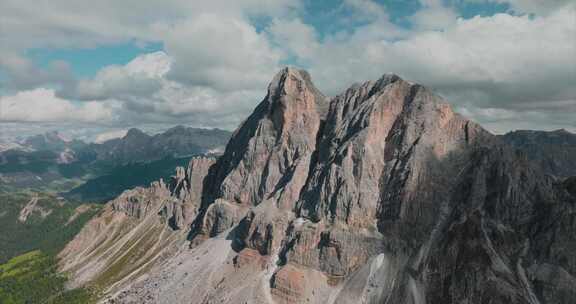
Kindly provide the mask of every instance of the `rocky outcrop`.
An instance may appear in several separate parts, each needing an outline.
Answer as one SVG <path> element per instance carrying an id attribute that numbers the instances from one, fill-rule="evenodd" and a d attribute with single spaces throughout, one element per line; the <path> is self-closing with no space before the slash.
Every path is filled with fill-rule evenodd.
<path id="1" fill-rule="evenodd" d="M 205 177 L 209 174 L 209 170 L 215 162 L 215 158 L 205 157 L 196 157 L 191 160 L 187 169 L 179 166 L 176 170 L 176 174 L 172 179 L 170 186 L 171 197 L 166 203 L 162 211 L 162 215 L 173 229 L 184 229 L 191 225 L 197 214 L 202 201 L 202 192 L 205 185 Z"/>
<path id="2" fill-rule="evenodd" d="M 575 301 L 576 255 L 575 197 L 571 181 L 562 182 L 546 174 L 526 156 L 476 124 L 453 112 L 449 105 L 428 88 L 406 81 L 395 75 L 385 75 L 378 80 L 355 85 L 329 101 L 315 88 L 306 72 L 287 67 L 275 76 L 264 99 L 234 133 L 223 155 L 215 161 L 197 159 L 186 169 L 180 168 L 168 186 L 159 185 L 120 198 L 110 204 L 110 216 L 127 215 L 136 223 L 123 238 L 127 244 L 135 232 L 150 226 L 162 231 L 163 239 L 177 238 L 178 250 L 161 253 L 163 258 L 120 278 L 109 288 L 110 302 L 131 303 L 390 303 L 411 304 L 434 303 L 571 303 Z M 70 245 L 63 255 L 66 261 L 79 246 Z M 143 257 L 131 256 L 137 261 Z"/>
<path id="3" fill-rule="evenodd" d="M 202 227 L 204 235 L 211 237 L 216 236 L 231 228 L 239 222 L 243 215 L 244 208 L 233 203 L 231 203 L 222 199 L 218 199 L 215 203 L 211 204 L 207 209 L 206 214 L 203 218 L 203 223 Z"/>
<path id="4" fill-rule="evenodd" d="M 28 203 L 21 209 L 18 218 L 18 222 L 25 223 L 32 214 L 37 214 L 40 218 L 45 218 L 52 213 L 52 209 L 47 209 L 39 204 L 39 199 L 38 194 L 34 193 Z"/>
<path id="5" fill-rule="evenodd" d="M 162 179 L 161 181 L 154 182 L 147 188 L 138 187 L 134 189 L 128 190 L 123 193 L 117 198 L 109 203 L 113 211 L 125 213 L 127 215 L 141 220 L 151 213 L 155 212 L 162 203 L 169 197 L 170 193 Z"/>

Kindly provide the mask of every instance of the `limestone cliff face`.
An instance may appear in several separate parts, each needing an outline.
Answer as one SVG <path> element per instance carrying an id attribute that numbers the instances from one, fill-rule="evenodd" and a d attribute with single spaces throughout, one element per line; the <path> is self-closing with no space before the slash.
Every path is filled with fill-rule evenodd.
<path id="1" fill-rule="evenodd" d="M 209 181 L 213 188 L 206 189 L 215 200 L 208 200 L 205 206 L 207 219 L 203 220 L 203 227 L 198 232 L 203 235 L 214 235 L 214 231 L 220 231 L 223 227 L 210 227 L 210 224 L 232 223 L 241 224 L 236 230 L 237 244 L 242 247 L 246 247 L 270 254 L 271 246 L 278 248 L 283 234 L 290 219 L 301 190 L 305 185 L 316 148 L 317 140 L 328 105 L 328 101 L 314 86 L 307 72 L 290 68 L 286 68 L 277 74 L 269 85 L 267 95 L 254 112 L 238 129 L 233 135 L 223 156 L 218 159 L 214 177 Z M 230 221 L 215 216 L 223 212 L 234 215 Z"/>
<path id="2" fill-rule="evenodd" d="M 255 206 L 269 199 L 274 199 L 278 208 L 291 209 L 298 196 L 298 192 L 304 184 L 312 155 L 316 147 L 316 139 L 328 100 L 312 85 L 309 75 L 305 72 L 290 68 L 286 68 L 274 77 L 268 88 L 268 94 L 251 115 L 233 135 L 223 156 L 218 160 L 218 167 L 214 183 L 216 195 L 231 202 L 249 206 Z"/>
<path id="3" fill-rule="evenodd" d="M 63 269 L 70 270 L 77 284 L 100 282 L 110 262 L 125 260 L 122 250 L 128 250 L 137 267 L 117 267 L 112 286 L 104 284 L 113 303 L 392 303 L 411 304 L 434 303 L 574 303 L 576 287 L 576 200 L 571 179 L 563 183 L 541 172 L 528 158 L 476 124 L 453 112 L 449 105 L 427 88 L 406 81 L 395 75 L 385 75 L 378 80 L 356 85 L 328 101 L 314 86 L 307 72 L 286 68 L 275 76 L 263 101 L 233 135 L 222 157 L 215 159 L 194 159 L 187 169 L 179 168 L 170 184 L 156 183 L 151 188 L 133 190 L 110 202 L 104 214 L 90 222 L 80 235 L 61 253 Z M 156 248 L 163 248 L 150 258 L 146 251 L 136 253 L 125 248 L 138 248 L 133 241 L 156 240 Z"/>
<path id="4" fill-rule="evenodd" d="M 167 201 L 162 210 L 162 215 L 168 220 L 171 227 L 175 229 L 187 229 L 196 217 L 200 206 L 202 202 L 202 195 L 205 184 L 205 178 L 215 162 L 215 158 L 201 157 L 196 157 L 191 160 L 187 169 L 178 167 L 170 185 L 170 192 L 173 196 Z"/>

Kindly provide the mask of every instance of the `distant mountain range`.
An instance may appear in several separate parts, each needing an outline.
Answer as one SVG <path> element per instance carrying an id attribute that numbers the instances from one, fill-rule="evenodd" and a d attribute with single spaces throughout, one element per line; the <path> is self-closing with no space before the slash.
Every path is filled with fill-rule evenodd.
<path id="1" fill-rule="evenodd" d="M 32 136 L 18 143 L 5 145 L 8 149 L 0 152 L 0 232 L 0 263 L 17 254 L 39 248 L 46 253 L 52 253 L 65 244 L 98 209 L 98 205 L 91 205 L 86 203 L 102 203 L 117 196 L 125 190 L 140 186 L 145 186 L 158 179 L 168 180 L 174 173 L 174 168 L 178 166 L 187 166 L 191 157 L 199 155 L 214 155 L 221 153 L 230 136 L 230 132 L 216 129 L 201 129 L 178 126 L 159 134 L 149 135 L 137 129 L 130 129 L 124 137 L 106 141 L 100 144 L 66 139 L 57 132 L 53 132 Z"/>
<path id="2" fill-rule="evenodd" d="M 169 159 L 189 159 L 192 155 L 215 154 L 221 153 L 230 135 L 227 131 L 216 129 L 205 129 L 177 126 L 159 134 L 149 135 L 138 129 L 130 129 L 124 137 L 110 140 L 100 143 L 88 143 L 78 140 L 68 140 L 64 138 L 57 132 L 51 132 L 40 135 L 32 136 L 4 151 L 0 152 L 0 188 L 9 189 L 21 189 L 28 188 L 52 191 L 67 191 L 97 177 L 101 182 L 103 176 L 112 176 L 120 173 L 119 167 L 156 162 L 152 167 L 158 169 L 163 163 L 171 169 L 175 163 L 181 163 L 188 160 L 175 161 Z M 135 176 L 129 181 L 117 185 L 116 189 L 125 187 L 148 184 L 151 177 L 160 178 L 165 170 L 159 170 Z M 109 194 L 101 193 L 101 197 L 110 197 L 119 193 L 114 191 Z"/>
<path id="3" fill-rule="evenodd" d="M 525 152 L 529 159 L 539 165 L 546 173 L 563 178 L 576 175 L 576 134 L 570 132 L 563 129 L 549 132 L 543 131 L 521 130 L 510 132 L 502 136 L 502 139 L 513 146 Z"/>
<path id="4" fill-rule="evenodd" d="M 162 133 L 151 136 L 135 128 L 130 129 L 124 137 L 116 139 L 112 139 L 99 144 L 90 144 L 81 151 L 83 157 L 88 157 L 92 156 L 95 160 L 109 162 L 119 165 L 123 165 L 131 163 L 156 160 L 168 157 L 174 157 L 176 158 L 209 153 L 214 154 L 222 153 L 226 143 L 230 136 L 230 132 L 218 129 L 203 129 L 180 126 L 177 126 Z"/>
<path id="5" fill-rule="evenodd" d="M 57 131 L 52 131 L 42 134 L 35 135 L 27 138 L 20 144 L 25 150 L 40 151 L 46 151 L 61 152 L 67 150 L 79 150 L 87 146 L 87 144 L 80 140 L 69 140 L 65 138 Z"/>

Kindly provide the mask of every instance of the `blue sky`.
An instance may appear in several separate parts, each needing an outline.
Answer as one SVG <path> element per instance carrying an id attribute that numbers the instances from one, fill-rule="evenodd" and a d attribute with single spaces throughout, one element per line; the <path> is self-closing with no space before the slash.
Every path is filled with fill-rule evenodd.
<path id="1" fill-rule="evenodd" d="M 309 70 L 316 84 L 328 95 L 335 95 L 354 82 L 378 78 L 382 74 L 391 72 L 433 88 L 460 112 L 479 122 L 493 132 L 500 133 L 515 129 L 576 129 L 576 90 L 573 85 L 576 80 L 576 53 L 575 4 L 568 0 L 341 0 L 337 1 L 319 0 L 214 0 L 210 1 L 160 0 L 141 0 L 82 2 L 71 0 L 29 1 L 5 0 L 0 11 L 3 29 L 0 33 L 0 103 L 0 138 L 41 131 L 48 125 L 53 128 L 77 126 L 77 133 L 94 134 L 141 126 L 151 130 L 176 124 L 233 129 L 264 96 L 267 83 L 283 65 L 294 65 Z"/>
<path id="2" fill-rule="evenodd" d="M 104 45 L 88 48 L 39 48 L 26 50 L 26 54 L 37 66 L 45 68 L 53 61 L 64 61 L 70 64 L 75 76 L 83 78 L 92 77 L 102 68 L 109 65 L 124 65 L 140 54 L 163 50 L 162 43 L 148 43 L 143 45 L 138 42 L 130 41 L 117 44 Z"/>

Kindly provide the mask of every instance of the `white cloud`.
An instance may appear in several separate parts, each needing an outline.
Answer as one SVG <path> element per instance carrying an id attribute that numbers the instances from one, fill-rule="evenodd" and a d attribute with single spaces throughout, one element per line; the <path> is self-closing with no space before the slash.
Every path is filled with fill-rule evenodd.
<path id="1" fill-rule="evenodd" d="M 8 51 L 4 52 L 0 51 L 0 72 L 6 75 L 4 79 L 0 78 L 0 88 L 14 90 L 31 89 L 46 84 L 53 84 L 66 85 L 72 81 L 73 79 L 70 67 L 68 63 L 63 61 L 53 61 L 45 68 L 40 68 L 36 66 L 27 58 L 17 53 Z"/>
<path id="2" fill-rule="evenodd" d="M 199 86 L 206 86 L 222 90 L 229 90 L 262 88 L 277 69 L 280 54 L 271 48 L 265 35 L 256 32 L 255 28 L 244 20 L 231 17 L 224 17 L 214 14 L 200 14 L 196 18 L 176 23 L 159 31 L 165 32 L 164 42 L 166 50 L 174 59 L 174 64 L 167 77 L 183 83 Z"/>
<path id="3" fill-rule="evenodd" d="M 2 98 L 3 103 L 12 102 L 10 117 L 3 115 L 2 120 L 43 121 L 95 121 L 117 126 L 146 123 L 190 123 L 196 126 L 235 127 L 263 97 L 267 83 L 284 62 L 292 60 L 309 70 L 318 86 L 328 94 L 335 95 L 354 82 L 377 78 L 384 73 L 392 72 L 434 88 L 465 112 L 496 129 L 509 126 L 514 116 L 537 120 L 539 125 L 574 124 L 574 120 L 558 113 L 573 110 L 576 93 L 576 30 L 574 26 L 575 6 L 564 0 L 508 0 L 515 11 L 537 14 L 520 16 L 506 14 L 458 20 L 456 11 L 439 0 L 420 0 L 423 8 L 407 19 L 415 26 L 409 30 L 392 23 L 385 7 L 370 0 L 344 0 L 339 10 L 347 13 L 333 21 L 345 30 L 325 32 L 305 23 L 300 1 L 243 0 L 239 1 L 136 0 L 118 1 L 107 0 L 79 3 L 73 0 L 39 1 L 32 5 L 26 1 L 4 0 L 0 12 L 2 22 L 0 66 L 5 78 L 0 84 L 12 90 L 25 90 Z M 53 47 L 85 47 L 126 41 L 161 42 L 165 51 L 140 55 L 128 64 L 105 67 L 92 78 L 73 81 L 66 63 L 57 62 L 46 68 L 35 67 L 23 54 L 23 49 Z M 255 28 L 252 17 L 265 17 L 265 28 Z M 45 111 L 24 111 L 28 106 Z"/>
<path id="4" fill-rule="evenodd" d="M 412 23 L 419 29 L 428 30 L 441 30 L 453 25 L 456 21 L 458 16 L 453 8 L 444 6 L 441 0 L 421 0 L 422 8 L 409 18 Z"/>
<path id="5" fill-rule="evenodd" d="M 117 119 L 105 121 L 112 124 L 170 123 L 191 123 L 196 126 L 218 126 L 232 128 L 262 99 L 268 82 L 280 67 L 282 51 L 273 47 L 269 42 L 267 34 L 257 31 L 250 21 L 253 16 L 280 17 L 287 15 L 300 5 L 300 1 L 284 0 L 277 1 L 257 0 L 222 0 L 200 1 L 170 0 L 166 1 L 154 0 L 143 2 L 139 0 L 118 1 L 106 0 L 80 4 L 74 0 L 39 1 L 34 6 L 25 1 L 5 0 L 0 11 L 3 29 L 0 35 L 0 43 L 10 47 L 11 53 L 21 53 L 22 49 L 43 47 L 74 48 L 129 41 L 161 42 L 166 52 L 138 56 L 126 65 L 115 65 L 104 67 L 94 77 L 55 85 L 30 67 L 22 77 L 7 77 L 12 81 L 21 83 L 20 88 L 52 87 L 57 93 L 56 98 L 74 105 L 76 100 L 101 101 L 105 103 L 114 100 Z M 31 84 L 21 85 L 32 80 Z"/>
<path id="6" fill-rule="evenodd" d="M 305 24 L 299 19 L 283 20 L 285 19 L 275 19 L 269 27 L 268 30 L 272 40 L 278 45 L 289 51 L 291 56 L 295 56 L 304 60 L 311 58 L 315 55 L 320 45 L 316 32 L 314 28 Z"/>
<path id="7" fill-rule="evenodd" d="M 110 100 L 114 100 L 116 119 L 107 122 L 112 125 L 140 124 L 149 123 L 183 123 L 201 127 L 205 126 L 226 128 L 233 129 L 240 120 L 264 97 L 267 79 L 254 89 L 221 89 L 203 84 L 196 85 L 177 81 L 168 78 L 174 60 L 163 51 L 140 55 L 125 65 L 117 65 L 105 67 L 92 79 L 86 79 L 79 82 L 72 92 L 61 91 L 59 95 L 65 98 L 98 99 L 105 103 Z M 269 80 L 273 75 L 265 75 Z"/>
<path id="8" fill-rule="evenodd" d="M 506 3 L 510 5 L 511 9 L 518 13 L 530 13 L 540 15 L 546 15 L 573 2 L 572 0 L 463 0 L 470 2 L 489 2 Z"/>
<path id="9" fill-rule="evenodd" d="M 153 29 L 157 24 L 164 24 L 177 20 L 195 19 L 199 15 L 206 13 L 215 13 L 221 16 L 235 16 L 242 18 L 259 15 L 282 16 L 301 6 L 300 0 L 194 0 L 125 0 L 121 1 L 109 0 L 92 1 L 60 0 L 40 0 L 36 1 L 16 0 L 3 0 L 0 12 L 0 18 L 2 25 L 0 44 L 7 48 L 18 49 L 45 47 L 91 47 L 96 45 L 136 39 L 157 41 L 162 40 Z"/>
<path id="10" fill-rule="evenodd" d="M 96 135 L 94 141 L 96 143 L 102 143 L 109 140 L 123 137 L 127 134 L 128 130 L 126 129 L 119 129 L 121 130 L 117 130 L 107 131 Z"/>
<path id="11" fill-rule="evenodd" d="M 384 7 L 371 0 L 344 0 L 343 2 L 346 7 L 355 11 L 352 16 L 358 20 L 370 21 L 371 22 L 386 20 L 388 19 L 388 15 Z"/>
<path id="12" fill-rule="evenodd" d="M 149 96 L 160 89 L 161 86 L 160 79 L 170 70 L 171 60 L 164 52 L 155 52 L 137 57 L 127 64 L 123 66 L 115 65 L 108 66 L 100 70 L 93 79 L 88 79 L 80 80 L 72 92 L 64 92 L 64 96 L 70 96 L 85 100 L 104 99 L 114 98 L 119 99 L 130 99 L 134 96 Z"/>
<path id="13" fill-rule="evenodd" d="M 364 33 L 356 33 L 348 40 L 325 39 L 310 66 L 312 74 L 316 81 L 331 94 L 360 79 L 373 79 L 386 72 L 393 72 L 438 89 L 450 92 L 477 91 L 486 95 L 482 103 L 489 104 L 496 103 L 504 106 L 547 99 L 573 99 L 574 95 L 573 83 L 575 78 L 576 29 L 573 25 L 574 7 L 557 11 L 546 17 L 513 16 L 505 14 L 499 14 L 489 17 L 475 17 L 468 20 L 460 19 L 453 25 L 441 31 L 417 31 L 406 38 L 393 41 L 382 39 L 371 40 L 354 38 Z"/>
<path id="14" fill-rule="evenodd" d="M 64 99 L 57 97 L 52 89 L 39 88 L 28 91 L 22 91 L 12 96 L 8 96 L 0 97 L 0 116 L 2 121 L 37 122 L 68 122 L 72 121 L 77 122 L 101 123 L 113 120 L 113 109 L 110 104 L 94 101 L 76 104 Z"/>

